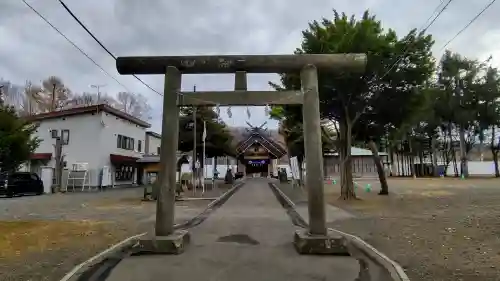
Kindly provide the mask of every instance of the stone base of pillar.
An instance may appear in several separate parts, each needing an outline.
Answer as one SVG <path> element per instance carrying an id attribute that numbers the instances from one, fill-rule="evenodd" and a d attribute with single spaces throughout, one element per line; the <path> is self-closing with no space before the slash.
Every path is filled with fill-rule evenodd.
<path id="1" fill-rule="evenodd" d="M 183 253 L 185 249 L 190 243 L 190 235 L 187 231 L 183 230 L 179 230 L 168 236 L 164 236 L 146 237 L 140 240 L 139 241 L 139 245 L 138 252 L 146 253 L 159 254 L 177 255 Z"/>
<path id="2" fill-rule="evenodd" d="M 294 244 L 295 248 L 299 254 L 320 255 L 349 255 L 347 248 L 345 245 L 345 239 L 338 233 L 333 230 L 328 230 L 327 235 L 324 236 L 310 235 L 308 230 L 296 230 L 294 237 Z"/>

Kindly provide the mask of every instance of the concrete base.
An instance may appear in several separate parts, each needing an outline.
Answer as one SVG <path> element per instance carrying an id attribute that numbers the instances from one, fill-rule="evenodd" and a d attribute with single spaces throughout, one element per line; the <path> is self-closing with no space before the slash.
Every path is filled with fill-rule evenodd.
<path id="1" fill-rule="evenodd" d="M 190 242 L 190 236 L 188 232 L 184 230 L 179 230 L 168 236 L 158 236 L 146 238 L 139 240 L 139 251 L 144 253 L 161 254 L 173 254 L 175 255 L 183 253 L 185 249 Z"/>
<path id="2" fill-rule="evenodd" d="M 344 238 L 338 233 L 332 230 L 328 230 L 327 235 L 323 236 L 310 235 L 308 230 L 296 230 L 294 237 L 294 244 L 295 248 L 299 254 L 322 255 L 349 255 L 349 254 L 344 242 L 345 238 Z"/>

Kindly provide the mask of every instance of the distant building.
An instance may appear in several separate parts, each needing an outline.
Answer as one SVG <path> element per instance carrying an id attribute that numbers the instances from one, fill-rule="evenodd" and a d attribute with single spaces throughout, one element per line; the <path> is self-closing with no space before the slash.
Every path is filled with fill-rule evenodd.
<path id="1" fill-rule="evenodd" d="M 230 129 L 235 140 L 238 162 L 238 170 L 247 174 L 257 173 L 264 176 L 272 174 L 277 175 L 278 169 L 285 169 L 290 177 L 291 173 L 289 162 L 289 157 L 283 136 L 279 134 L 278 130 L 268 129 L 264 129 L 257 127 L 245 128 L 239 127 Z M 351 147 L 352 162 L 351 162 L 353 175 L 356 177 L 376 177 L 377 173 L 372 154 L 370 150 L 356 147 Z M 325 151 L 323 155 L 324 159 L 323 163 L 324 167 L 324 176 L 336 178 L 340 175 L 340 163 L 338 154 L 334 151 Z M 387 170 L 389 166 L 387 153 L 379 152 L 385 167 Z"/>
<path id="2" fill-rule="evenodd" d="M 136 161 L 144 155 L 145 150 L 150 149 L 157 144 L 153 141 L 146 141 L 146 129 L 151 127 L 150 124 L 121 111 L 104 104 L 73 108 L 30 116 L 31 119 L 40 125 L 35 135 L 43 141 L 33 154 L 25 169 L 39 173 L 42 166 L 49 166 L 54 167 L 55 163 L 53 158 L 55 140 L 52 135 L 53 131 L 69 135 L 69 141 L 63 148 L 65 166 L 70 170 L 78 166 L 87 166 L 90 186 L 99 186 L 101 174 L 104 167 L 108 167 L 112 175 L 112 181 L 114 185 L 131 184 L 140 180 L 141 174 L 137 174 Z M 77 165 L 83 163 L 87 165 Z"/>
<path id="3" fill-rule="evenodd" d="M 101 104 L 90 106 L 80 107 L 30 116 L 31 120 L 39 124 L 36 134 L 42 141 L 40 145 L 32 155 L 24 169 L 40 174 L 42 166 L 55 167 L 53 134 L 59 135 L 64 134 L 69 136 L 69 141 L 63 148 L 65 168 L 71 170 L 85 168 L 90 186 L 101 186 L 104 171 L 108 171 L 113 185 L 123 185 L 147 183 L 153 175 L 158 173 L 161 148 L 161 134 L 146 130 L 152 126 L 150 124 L 109 106 Z M 275 130 L 256 127 L 230 127 L 236 149 L 236 157 L 218 157 L 216 166 L 213 159 L 206 159 L 204 169 L 205 178 L 211 178 L 216 169 L 222 179 L 228 169 L 246 174 L 258 174 L 262 176 L 277 175 L 278 168 L 285 169 L 290 176 L 289 158 L 283 137 Z M 370 150 L 352 147 L 353 159 L 352 163 L 354 176 L 375 176 L 376 171 Z M 338 177 L 339 171 L 338 155 L 334 152 L 326 152 L 324 156 L 324 165 L 325 177 Z M 182 172 L 190 172 L 190 165 L 185 165 Z M 188 158 L 191 162 L 191 153 L 187 151 Z"/>

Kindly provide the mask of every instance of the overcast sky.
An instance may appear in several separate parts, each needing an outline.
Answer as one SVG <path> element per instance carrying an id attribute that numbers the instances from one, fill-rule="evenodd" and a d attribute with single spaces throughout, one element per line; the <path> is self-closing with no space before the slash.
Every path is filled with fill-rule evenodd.
<path id="1" fill-rule="evenodd" d="M 308 1 L 286 0 L 200 0 L 196 1 L 164 0 L 66 0 L 64 1 L 101 41 L 117 56 L 138 55 L 191 55 L 214 54 L 289 54 L 300 44 L 301 32 L 311 20 L 332 16 L 332 9 L 349 14 L 361 15 L 367 8 L 378 16 L 386 28 L 394 28 L 401 36 L 413 28 L 421 28 L 441 0 L 404 1 L 400 0 L 359 0 L 355 1 L 325 0 Z M 22 85 L 26 79 L 37 83 L 51 75 L 59 76 L 75 92 L 91 91 L 89 84 L 105 84 L 104 91 L 111 95 L 127 90 L 105 74 L 43 21 L 20 0 L 0 0 L 0 78 Z M 153 108 L 153 129 L 159 131 L 161 120 L 161 98 L 130 76 L 121 76 L 117 73 L 114 61 L 70 16 L 56 0 L 28 0 L 28 2 L 102 66 L 130 90 L 144 94 Z M 495 65 L 500 63 L 500 8 L 500 3 L 496 3 L 448 47 L 472 58 L 486 59 L 492 53 Z M 477 0 L 471 1 L 455 0 L 429 30 L 435 37 L 435 54 L 438 58 L 443 52 L 438 52 L 445 43 L 486 5 L 491 0 Z M 196 85 L 198 90 L 231 90 L 235 79 L 230 75 L 185 75 L 182 86 L 186 91 Z M 255 126 L 267 121 L 263 107 L 250 108 L 251 118 L 247 117 L 246 108 L 233 108 L 233 118 L 228 118 L 226 110 L 222 108 L 222 117 L 230 125 L 245 125 L 246 120 Z M 276 75 L 250 75 L 249 80 L 249 89 L 268 90 L 268 80 L 276 80 Z M 162 76 L 140 76 L 144 81 L 160 92 L 163 87 Z M 270 120 L 269 127 L 276 127 L 276 122 Z"/>

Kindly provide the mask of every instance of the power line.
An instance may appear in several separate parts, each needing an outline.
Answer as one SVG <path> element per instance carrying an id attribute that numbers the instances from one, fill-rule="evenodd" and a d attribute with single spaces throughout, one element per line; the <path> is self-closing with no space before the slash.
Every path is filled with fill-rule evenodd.
<path id="1" fill-rule="evenodd" d="M 437 14 L 426 27 L 422 29 L 422 32 L 426 32 L 428 28 L 430 28 L 443 12 L 447 9 L 449 5 L 453 0 L 448 0 L 448 1 L 441 9 Z M 433 13 L 429 19 L 426 21 L 428 22 L 436 12 L 439 8 L 444 2 L 444 0 L 442 0 L 438 6 L 435 9 Z"/>
<path id="2" fill-rule="evenodd" d="M 62 0 L 59 0 L 60 3 L 64 8 L 72 17 L 99 45 L 115 60 L 118 58 L 109 50 L 109 49 L 105 47 L 103 43 L 99 40 L 94 35 L 85 25 L 69 8 Z M 137 76 L 133 73 L 133 77 L 137 79 L 138 81 L 151 90 L 161 96 L 163 96 L 163 94 L 157 91 L 150 86 Z"/>
<path id="3" fill-rule="evenodd" d="M 444 2 L 446 0 L 441 0 L 440 4 L 437 6 L 436 7 L 432 13 L 420 29 L 424 29 L 424 27 L 428 22 L 432 20 L 432 19 L 435 15 L 436 13 Z"/>
<path id="4" fill-rule="evenodd" d="M 130 91 L 126 86 L 119 81 L 112 75 L 108 72 L 100 65 L 86 53 L 71 40 L 57 28 L 40 13 L 33 7 L 24 0 L 20 0 L 27 6 L 43 20 L 65 39 L 74 47 L 88 59 L 95 65 L 103 72 L 112 79 L 128 91 Z"/>
<path id="5" fill-rule="evenodd" d="M 436 15 L 430 22 L 429 21 L 434 15 L 441 5 L 443 4 L 444 0 L 442 0 L 438 6 L 437 6 L 432 14 L 426 22 L 429 22 L 425 28 L 422 29 L 421 32 L 422 33 L 426 32 L 449 6 L 453 0 L 448 0 L 448 1 L 439 11 Z M 410 50 L 409 45 L 404 52 L 389 69 L 384 75 L 379 78 L 379 80 L 383 79 L 386 75 L 388 75 L 393 68 L 397 65 L 398 65 L 401 60 L 407 55 Z"/>
<path id="6" fill-rule="evenodd" d="M 483 8 L 473 19 L 450 39 L 440 50 L 441 51 L 445 48 L 454 40 L 459 36 L 473 23 L 488 9 L 494 4 L 496 0 L 493 0 Z"/>

